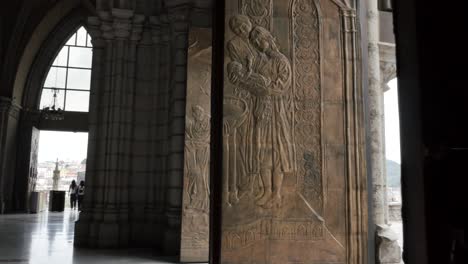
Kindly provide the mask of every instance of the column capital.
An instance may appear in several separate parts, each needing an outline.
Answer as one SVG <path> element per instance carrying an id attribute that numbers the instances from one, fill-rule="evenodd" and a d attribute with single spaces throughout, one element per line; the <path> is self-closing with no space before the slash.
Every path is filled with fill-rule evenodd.
<path id="1" fill-rule="evenodd" d="M 186 3 L 184 4 L 175 5 L 168 7 L 168 9 L 167 18 L 172 25 L 175 32 L 184 32 L 188 31 L 188 27 L 190 22 L 190 17 L 192 9 L 192 4 Z"/>
<path id="2" fill-rule="evenodd" d="M 160 18 L 155 16 L 151 16 L 149 19 L 150 24 L 151 28 L 152 39 L 153 43 L 158 44 L 160 44 L 162 40 L 161 33 L 162 22 L 161 22 Z"/>
<path id="3" fill-rule="evenodd" d="M 15 118 L 18 119 L 21 108 L 20 106 L 15 104 L 11 98 L 0 96 L 0 114 L 5 114 L 10 115 Z"/>
<path id="4" fill-rule="evenodd" d="M 388 82 L 393 79 L 397 77 L 397 72 L 396 63 L 394 62 L 384 61 L 380 61 L 380 72 L 381 82 L 383 86 L 384 92 L 388 91 L 391 88 L 388 86 Z"/>
<path id="5" fill-rule="evenodd" d="M 114 8 L 109 11 L 98 11 L 98 17 L 88 17 L 89 32 L 93 39 L 93 44 L 97 44 L 99 47 L 103 45 L 102 40 L 107 41 L 117 39 L 134 41 L 138 41 L 141 39 L 143 30 L 143 23 L 147 17 L 141 14 L 135 14 L 133 10 Z"/>

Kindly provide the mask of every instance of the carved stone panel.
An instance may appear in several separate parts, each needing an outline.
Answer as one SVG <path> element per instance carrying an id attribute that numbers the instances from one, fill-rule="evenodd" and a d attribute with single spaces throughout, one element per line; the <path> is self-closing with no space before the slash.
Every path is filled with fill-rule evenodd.
<path id="1" fill-rule="evenodd" d="M 359 186 L 365 186 L 364 163 L 362 156 L 362 116 L 357 64 L 355 12 L 335 0 L 259 0 L 251 1 L 227 0 L 225 26 L 225 69 L 223 113 L 223 186 L 221 263 L 229 264 L 340 263 L 362 263 L 366 237 L 365 207 L 362 203 L 366 192 Z"/>
<path id="2" fill-rule="evenodd" d="M 185 149 L 184 184 L 182 221 L 181 262 L 207 262 L 209 251 L 209 162 L 210 130 L 210 107 L 211 75 L 211 29 L 192 28 L 189 33 L 189 43 L 187 85 L 186 123 L 185 132 Z"/>

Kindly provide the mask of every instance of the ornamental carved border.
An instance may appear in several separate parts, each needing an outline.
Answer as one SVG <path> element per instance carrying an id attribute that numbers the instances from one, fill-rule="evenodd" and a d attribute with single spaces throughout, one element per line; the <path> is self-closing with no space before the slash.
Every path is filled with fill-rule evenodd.
<path id="1" fill-rule="evenodd" d="M 323 160 L 322 155 L 323 151 L 322 136 L 322 112 L 321 69 L 320 56 L 321 28 L 318 4 L 313 0 L 293 0 L 290 9 L 292 33 L 291 53 L 293 72 L 293 84 L 295 104 L 294 133 L 296 148 L 297 174 L 297 183 L 304 183 L 298 186 L 298 190 L 319 214 L 322 214 L 324 204 L 323 185 Z"/>

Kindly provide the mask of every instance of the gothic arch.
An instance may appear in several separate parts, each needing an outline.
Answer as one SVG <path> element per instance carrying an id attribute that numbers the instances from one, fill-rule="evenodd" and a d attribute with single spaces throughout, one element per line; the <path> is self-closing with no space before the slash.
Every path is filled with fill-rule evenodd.
<path id="1" fill-rule="evenodd" d="M 63 45 L 72 34 L 81 26 L 85 26 L 85 21 L 86 15 L 79 10 L 75 10 L 69 15 L 64 18 L 54 29 L 43 43 L 40 48 L 32 65 L 31 65 L 29 74 L 24 88 L 24 92 L 22 101 L 22 105 L 26 110 L 31 109 L 37 109 L 39 104 L 42 89 L 42 85 L 47 75 L 47 73 L 53 61 Z"/>
<path id="2" fill-rule="evenodd" d="M 85 19 L 93 12 L 87 7 L 81 6 L 80 1 L 62 1 L 57 4 L 48 12 L 37 26 L 26 45 L 19 61 L 12 88 L 13 102 L 27 109 L 34 106 L 34 96 L 40 95 L 40 88 L 38 93 L 34 92 L 35 85 L 39 86 L 42 84 L 39 73 L 41 69 L 45 71 L 53 59 L 55 54 L 66 39 L 67 34 L 72 34 L 74 28 L 77 28 L 79 24 L 85 24 Z M 40 83 L 32 83 L 38 81 Z"/>

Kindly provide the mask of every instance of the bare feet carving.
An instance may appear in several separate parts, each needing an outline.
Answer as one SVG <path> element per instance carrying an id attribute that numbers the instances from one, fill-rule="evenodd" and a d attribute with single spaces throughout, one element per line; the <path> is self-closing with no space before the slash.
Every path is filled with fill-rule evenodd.
<path id="1" fill-rule="evenodd" d="M 256 204 L 262 206 L 269 201 L 272 195 L 272 191 L 270 190 L 265 190 L 261 198 L 257 199 Z"/>

